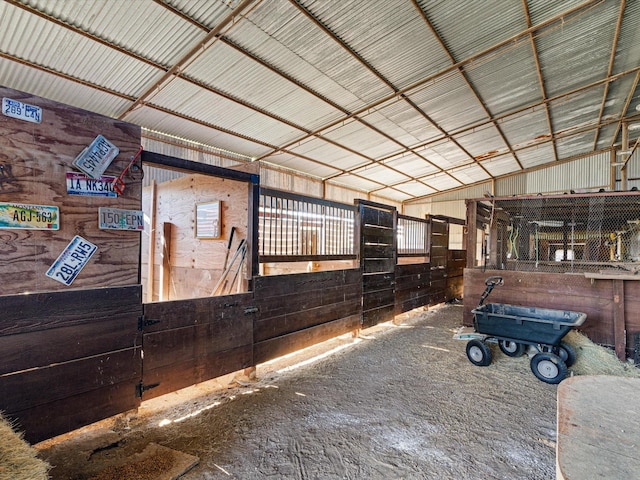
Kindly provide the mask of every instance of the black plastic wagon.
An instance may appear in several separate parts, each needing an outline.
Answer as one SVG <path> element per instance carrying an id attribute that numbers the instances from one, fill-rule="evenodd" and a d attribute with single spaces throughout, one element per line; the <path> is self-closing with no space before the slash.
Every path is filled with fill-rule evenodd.
<path id="1" fill-rule="evenodd" d="M 573 328 L 582 325 L 586 318 L 586 313 L 496 303 L 482 304 L 495 286 L 503 285 L 503 277 L 493 276 L 485 280 L 486 288 L 480 300 L 478 307 L 472 310 L 474 317 L 474 327 L 476 334 L 467 344 L 466 349 L 467 356 L 472 363 L 479 366 L 486 366 L 492 363 L 492 352 L 486 342 L 497 339 L 500 350 L 509 357 L 522 356 L 530 345 L 538 352 L 530 360 L 531 370 L 537 378 L 547 383 L 554 384 L 560 383 L 565 377 L 568 369 L 576 360 L 576 354 L 573 348 L 561 339 Z"/>

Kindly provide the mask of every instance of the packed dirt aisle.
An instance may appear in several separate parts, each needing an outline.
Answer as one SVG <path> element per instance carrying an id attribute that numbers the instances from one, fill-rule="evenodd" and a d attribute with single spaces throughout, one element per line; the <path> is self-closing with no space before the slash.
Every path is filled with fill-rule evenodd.
<path id="1" fill-rule="evenodd" d="M 199 464 L 182 477 L 186 480 L 205 479 L 500 479 L 526 478 L 530 480 L 555 478 L 556 387 L 537 380 L 530 371 L 528 359 L 506 357 L 493 345 L 494 361 L 489 367 L 476 367 L 467 360 L 464 342 L 452 338 L 462 319 L 462 305 L 448 305 L 440 308 L 401 315 L 395 322 L 365 330 L 358 339 L 342 337 L 293 357 L 258 366 L 256 382 L 241 381 L 233 386 L 160 409 L 143 408 L 129 421 L 120 419 L 105 429 L 89 429 L 55 444 L 43 444 L 41 455 L 53 465 L 52 479 L 78 480 L 90 478 L 108 465 L 119 462 L 153 442 L 200 458 Z M 331 355 L 311 361 L 329 348 Z M 309 362 L 298 363 L 301 357 Z"/>

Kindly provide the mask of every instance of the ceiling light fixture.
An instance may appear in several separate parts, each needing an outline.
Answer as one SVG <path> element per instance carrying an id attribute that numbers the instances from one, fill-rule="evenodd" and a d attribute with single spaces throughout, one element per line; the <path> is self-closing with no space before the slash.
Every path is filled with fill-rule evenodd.
<path id="1" fill-rule="evenodd" d="M 628 129 L 629 131 L 633 131 L 640 130 L 640 123 L 633 123 L 628 125 Z"/>
<path id="2" fill-rule="evenodd" d="M 616 155 L 619 156 L 629 155 L 633 152 L 630 150 L 620 150 L 616 152 Z"/>
<path id="3" fill-rule="evenodd" d="M 639 104 L 637 105 L 636 105 L 635 109 L 637 110 L 635 111 L 640 111 L 640 104 Z"/>

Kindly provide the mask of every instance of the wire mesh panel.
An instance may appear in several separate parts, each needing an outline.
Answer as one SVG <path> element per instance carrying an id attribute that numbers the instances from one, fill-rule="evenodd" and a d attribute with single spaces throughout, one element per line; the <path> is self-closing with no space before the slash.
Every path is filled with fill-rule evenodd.
<path id="1" fill-rule="evenodd" d="M 547 272 L 592 272 L 611 271 L 635 273 L 640 272 L 640 195 L 636 192 L 502 198 L 482 201 L 478 209 L 485 225 L 484 265 L 490 268 L 518 270 L 533 270 Z"/>
<path id="2" fill-rule="evenodd" d="M 259 254 L 261 262 L 287 262 L 311 260 L 335 260 L 356 258 L 354 242 L 354 223 L 356 206 L 348 205 L 271 189 L 261 189 L 260 194 L 259 223 Z"/>
<path id="3" fill-rule="evenodd" d="M 428 228 L 429 222 L 425 219 L 421 219 L 398 214 L 397 224 L 397 242 L 398 256 L 427 256 L 429 253 Z"/>

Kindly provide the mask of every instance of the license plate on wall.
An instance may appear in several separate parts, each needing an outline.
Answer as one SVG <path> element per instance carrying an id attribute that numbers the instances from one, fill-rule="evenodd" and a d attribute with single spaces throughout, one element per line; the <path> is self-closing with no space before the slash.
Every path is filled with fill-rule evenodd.
<path id="1" fill-rule="evenodd" d="M 98 216 L 99 214 L 98 225 L 100 229 L 141 231 L 144 230 L 144 223 L 143 212 L 138 210 L 129 210 L 101 207 L 100 206 Z"/>
<path id="2" fill-rule="evenodd" d="M 59 210 L 57 206 L 34 205 L 10 203 L 0 203 L 0 228 L 9 229 L 48 230 L 59 230 Z"/>
<path id="3" fill-rule="evenodd" d="M 23 103 L 19 101 L 4 97 L 2 100 L 2 111 L 3 115 L 33 123 L 41 123 L 42 119 L 42 109 L 39 107 Z"/>
<path id="4" fill-rule="evenodd" d="M 66 172 L 67 193 L 71 195 L 96 196 L 113 197 L 118 197 L 117 193 L 113 190 L 113 183 L 116 177 L 110 176 L 102 176 L 97 179 L 93 179 L 82 173 L 74 172 Z"/>
<path id="5" fill-rule="evenodd" d="M 84 149 L 73 161 L 73 166 L 93 179 L 99 179 L 113 160 L 119 153 L 119 149 L 102 135 L 98 135 L 89 146 Z"/>
<path id="6" fill-rule="evenodd" d="M 96 251 L 98 247 L 80 236 L 76 235 L 47 271 L 45 275 L 69 287 Z"/>

